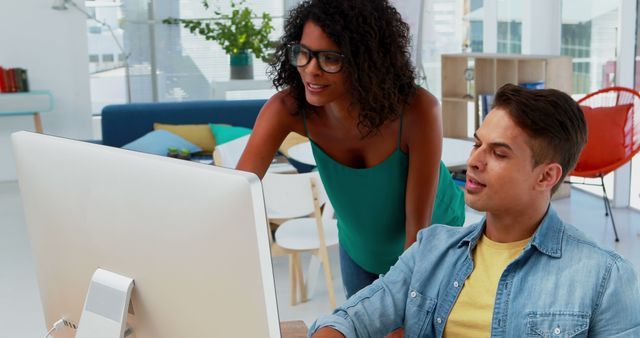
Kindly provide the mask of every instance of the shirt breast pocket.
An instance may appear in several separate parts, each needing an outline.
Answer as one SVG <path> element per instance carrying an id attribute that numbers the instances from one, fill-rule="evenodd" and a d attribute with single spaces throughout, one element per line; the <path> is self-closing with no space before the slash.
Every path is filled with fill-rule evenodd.
<path id="1" fill-rule="evenodd" d="M 587 337 L 589 324 L 589 314 L 582 312 L 556 311 L 558 312 L 529 312 L 527 322 L 527 337 L 562 338 Z"/>
<path id="2" fill-rule="evenodd" d="M 405 311 L 405 318 L 404 337 L 407 338 L 421 337 L 425 336 L 425 330 L 431 321 L 436 302 L 435 299 L 425 296 L 415 290 L 409 289 L 407 304 Z"/>

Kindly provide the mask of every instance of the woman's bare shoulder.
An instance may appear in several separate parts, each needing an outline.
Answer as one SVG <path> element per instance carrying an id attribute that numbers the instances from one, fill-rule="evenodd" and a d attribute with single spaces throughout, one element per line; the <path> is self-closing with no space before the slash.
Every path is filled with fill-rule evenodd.
<path id="1" fill-rule="evenodd" d="M 270 125 L 278 125 L 290 131 L 298 131 L 303 129 L 303 123 L 300 114 L 297 114 L 297 104 L 295 99 L 290 95 L 288 90 L 286 89 L 275 94 L 269 99 L 260 112 L 259 120 L 266 122 Z"/>
<path id="2" fill-rule="evenodd" d="M 287 89 L 278 92 L 271 97 L 264 106 L 263 110 L 275 111 L 282 115 L 292 115 L 296 112 L 297 106 L 295 99 L 291 95 Z M 282 112 L 286 112 L 290 114 L 282 114 Z"/>
<path id="3" fill-rule="evenodd" d="M 425 109 L 438 109 L 439 103 L 436 97 L 431 93 L 422 87 L 418 87 L 410 102 L 410 106 L 424 110 Z"/>
<path id="4" fill-rule="evenodd" d="M 420 128 L 426 125 L 430 125 L 434 123 L 440 122 L 440 108 L 439 103 L 436 97 L 424 88 L 418 87 L 415 93 L 411 99 L 406 110 L 405 119 L 406 124 L 409 126 L 413 125 Z"/>
<path id="5" fill-rule="evenodd" d="M 284 91 L 280 91 L 272 96 L 265 104 L 260 112 L 260 118 L 265 119 L 265 118 L 273 122 L 277 121 L 280 123 L 288 123 L 293 122 L 296 118 L 296 103 L 294 98 Z"/>

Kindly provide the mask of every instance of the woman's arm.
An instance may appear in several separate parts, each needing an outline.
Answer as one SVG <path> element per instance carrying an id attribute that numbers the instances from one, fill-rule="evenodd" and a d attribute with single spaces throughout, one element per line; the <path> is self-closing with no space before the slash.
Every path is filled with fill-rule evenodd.
<path id="1" fill-rule="evenodd" d="M 237 165 L 237 169 L 254 173 L 262 179 L 272 161 L 274 156 L 280 145 L 289 132 L 296 129 L 296 119 L 298 116 L 291 115 L 295 106 L 292 99 L 284 92 L 279 92 L 269 99 L 260 112 L 256 120 L 251 136 L 245 149 Z"/>
<path id="2" fill-rule="evenodd" d="M 403 136 L 408 147 L 409 159 L 405 206 L 406 218 L 406 231 L 405 250 L 416 240 L 417 231 L 431 224 L 431 220 L 438 183 L 442 146 L 442 125 L 440 109 L 436 98 L 420 87 L 416 93 L 404 118 L 403 129 Z"/>

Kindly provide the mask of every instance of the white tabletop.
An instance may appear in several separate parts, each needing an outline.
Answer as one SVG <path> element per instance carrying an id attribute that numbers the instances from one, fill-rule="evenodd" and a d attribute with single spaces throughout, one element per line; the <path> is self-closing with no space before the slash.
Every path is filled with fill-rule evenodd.
<path id="1" fill-rule="evenodd" d="M 450 168 L 453 167 L 464 166 L 473 147 L 473 142 L 464 140 L 449 138 L 444 138 L 443 143 L 442 160 L 446 166 Z M 299 162 L 306 164 L 315 166 L 316 164 L 313 156 L 310 142 L 305 142 L 293 146 L 288 149 L 289 157 Z"/>

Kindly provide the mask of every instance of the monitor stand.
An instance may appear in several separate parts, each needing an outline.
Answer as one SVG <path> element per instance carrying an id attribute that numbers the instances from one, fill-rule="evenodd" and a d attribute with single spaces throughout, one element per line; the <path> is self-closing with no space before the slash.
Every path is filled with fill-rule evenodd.
<path id="1" fill-rule="evenodd" d="M 126 321 L 131 298 L 131 294 L 134 284 L 134 280 L 130 278 L 105 270 L 98 268 L 93 275 L 91 281 L 79 323 L 76 338 L 123 338 L 127 336 L 131 333 L 127 328 Z"/>

